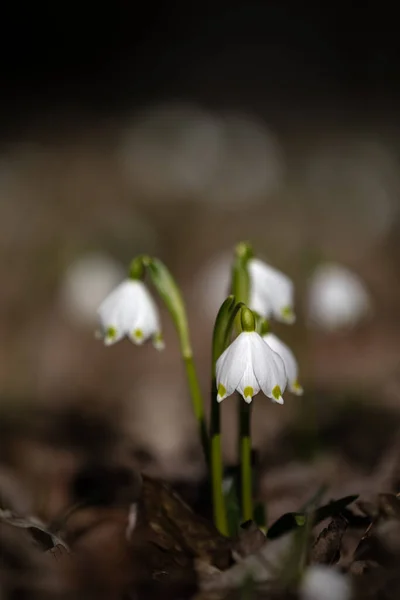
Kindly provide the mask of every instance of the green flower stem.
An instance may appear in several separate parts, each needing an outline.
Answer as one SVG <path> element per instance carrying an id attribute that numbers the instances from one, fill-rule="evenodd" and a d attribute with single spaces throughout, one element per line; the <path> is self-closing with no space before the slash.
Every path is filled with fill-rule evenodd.
<path id="1" fill-rule="evenodd" d="M 243 521 L 253 520 L 252 478 L 251 459 L 251 436 L 250 432 L 251 426 L 251 404 L 246 403 L 241 397 L 240 400 L 240 457 L 241 479 L 241 489 L 242 515 Z"/>
<path id="2" fill-rule="evenodd" d="M 241 305 L 236 305 L 235 297 L 229 296 L 222 305 L 218 313 L 214 327 L 212 345 L 212 375 L 211 398 L 211 416 L 210 425 L 211 447 L 211 475 L 213 508 L 214 522 L 218 530 L 224 535 L 229 534 L 225 500 L 222 487 L 223 479 L 223 463 L 221 445 L 221 427 L 220 404 L 217 400 L 216 373 L 216 363 L 219 357 L 229 344 L 231 334 L 235 316 L 239 310 Z"/>
<path id="3" fill-rule="evenodd" d="M 188 321 L 185 307 L 182 295 L 179 288 L 171 274 L 165 265 L 158 259 L 142 255 L 141 259 L 148 272 L 157 291 L 164 302 L 172 318 L 177 331 L 180 344 L 181 354 L 184 362 L 194 413 L 198 424 L 200 437 L 202 444 L 205 458 L 208 465 L 210 464 L 210 452 L 205 415 L 203 399 L 195 366 L 189 331 Z"/>
<path id="4" fill-rule="evenodd" d="M 225 502 L 222 485 L 223 483 L 223 462 L 221 444 L 220 409 L 220 405 L 216 399 L 217 392 L 214 379 L 212 388 L 211 425 L 211 468 L 213 513 L 215 525 L 221 534 L 228 536 L 228 523 Z"/>
<path id="5" fill-rule="evenodd" d="M 242 302 L 246 304 L 248 303 L 250 288 L 250 280 L 247 265 L 249 260 L 252 256 L 253 253 L 250 245 L 246 243 L 242 242 L 236 246 L 234 260 L 232 270 L 232 293 L 235 297 L 237 302 Z"/>
<path id="6" fill-rule="evenodd" d="M 242 517 L 244 521 L 253 519 L 252 481 L 251 462 L 251 438 L 250 431 L 251 405 L 247 403 L 240 397 L 238 414 L 239 422 L 239 450 L 241 474 L 241 491 Z M 250 294 L 250 279 L 248 269 L 248 262 L 253 254 L 251 246 L 243 242 L 237 245 L 235 249 L 235 254 L 232 271 L 232 292 L 238 300 L 246 305 L 248 303 Z M 236 326 L 238 331 L 242 331 L 242 326 L 239 312 L 236 321 Z"/>

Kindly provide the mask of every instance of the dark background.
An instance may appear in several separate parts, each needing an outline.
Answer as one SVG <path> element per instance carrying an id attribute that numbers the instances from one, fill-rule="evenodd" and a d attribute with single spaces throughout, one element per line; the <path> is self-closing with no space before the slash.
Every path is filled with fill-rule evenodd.
<path id="1" fill-rule="evenodd" d="M 175 97 L 200 101 L 212 106 L 234 105 L 262 112 L 266 109 L 278 111 L 347 111 L 352 106 L 362 113 L 383 107 L 395 109 L 399 95 L 399 45 L 398 26 L 394 10 L 389 3 L 358 3 L 232 2 L 219 1 L 213 3 L 155 2 L 114 2 L 99 8 L 93 4 L 58 3 L 54 5 L 20 3 L 2 9 L 0 30 L 2 126 L 10 128 L 38 113 L 51 109 L 83 111 L 91 115 L 111 115 L 135 104 Z"/>

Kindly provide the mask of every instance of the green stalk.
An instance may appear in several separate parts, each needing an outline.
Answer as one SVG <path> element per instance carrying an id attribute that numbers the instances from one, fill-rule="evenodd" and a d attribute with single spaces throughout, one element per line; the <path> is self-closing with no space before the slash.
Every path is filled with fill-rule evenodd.
<path id="1" fill-rule="evenodd" d="M 253 519 L 252 482 L 250 421 L 251 417 L 251 405 L 248 404 L 240 397 L 238 410 L 239 430 L 239 452 L 241 475 L 240 479 L 241 483 L 241 491 L 242 519 L 245 521 Z M 242 242 L 236 246 L 232 272 L 232 292 L 238 300 L 246 305 L 248 303 L 250 294 L 250 279 L 248 269 L 248 262 L 252 255 L 252 250 L 249 244 Z M 238 331 L 241 331 L 240 314 L 237 315 L 236 324 Z"/>
<path id="2" fill-rule="evenodd" d="M 167 268 L 160 260 L 146 256 L 142 256 L 141 259 L 149 274 L 154 285 L 165 304 L 172 317 L 179 338 L 181 354 L 184 362 L 186 373 L 194 414 L 198 423 L 199 433 L 205 458 L 208 465 L 210 465 L 210 454 L 209 441 L 205 416 L 204 405 L 203 399 L 196 370 L 190 338 L 188 322 L 186 311 L 182 295 L 179 288 L 171 274 Z"/>
<path id="3" fill-rule="evenodd" d="M 220 409 L 220 406 L 216 399 L 217 392 L 214 384 L 213 386 L 212 402 L 211 411 L 211 475 L 212 493 L 213 513 L 215 525 L 221 534 L 228 536 L 229 533 L 225 502 L 222 485 L 223 481 L 223 462 L 221 444 Z"/>
<path id="4" fill-rule="evenodd" d="M 242 514 L 243 521 L 253 520 L 252 476 L 251 461 L 251 404 L 247 403 L 240 397 L 239 411 L 240 423 L 239 433 L 240 455 L 241 481 L 241 492 Z"/>
<path id="5" fill-rule="evenodd" d="M 234 260 L 232 270 L 232 293 L 235 297 L 237 302 L 242 302 L 246 304 L 248 303 L 250 288 L 250 280 L 247 267 L 248 262 L 253 254 L 251 246 L 245 242 L 241 242 L 236 246 Z"/>
<path id="6" fill-rule="evenodd" d="M 217 400 L 216 373 L 216 363 L 219 357 L 228 346 L 235 317 L 240 307 L 236 305 L 234 296 L 229 296 L 222 305 L 218 313 L 214 327 L 212 345 L 212 374 L 211 397 L 211 416 L 210 425 L 211 447 L 211 479 L 214 522 L 218 530 L 224 535 L 229 535 L 225 501 L 222 488 L 223 478 L 223 463 L 221 445 L 221 427 L 220 404 Z"/>

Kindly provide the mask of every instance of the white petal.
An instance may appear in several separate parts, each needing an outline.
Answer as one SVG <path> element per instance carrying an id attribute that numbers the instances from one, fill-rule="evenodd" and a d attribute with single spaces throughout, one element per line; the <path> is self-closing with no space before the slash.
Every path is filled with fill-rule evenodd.
<path id="1" fill-rule="evenodd" d="M 157 331 L 153 336 L 152 342 L 153 340 L 153 345 L 156 349 L 160 351 L 165 349 L 165 343 L 161 333 L 161 331 Z"/>
<path id="2" fill-rule="evenodd" d="M 120 329 L 118 329 L 113 327 L 109 327 L 104 333 L 103 340 L 105 345 L 108 346 L 113 345 L 119 341 L 124 337 L 124 332 Z"/>
<path id="3" fill-rule="evenodd" d="M 280 356 L 271 349 L 257 333 L 252 338 L 252 360 L 254 372 L 263 393 L 274 401 L 282 404 L 283 402 L 281 395 L 285 390 L 287 382 L 287 375 L 285 369 L 284 363 Z M 273 391 L 278 385 L 281 393 L 277 398 Z"/>
<path id="4" fill-rule="evenodd" d="M 294 290 L 292 281 L 286 275 L 262 261 L 258 259 L 251 259 L 249 262 L 249 272 L 252 291 L 252 299 L 260 302 L 260 298 L 268 306 L 270 306 L 275 319 L 288 323 L 293 323 L 295 319 L 293 310 L 294 298 Z"/>
<path id="5" fill-rule="evenodd" d="M 263 338 L 270 348 L 280 356 L 284 362 L 285 368 L 287 374 L 289 387 L 292 392 L 298 395 L 300 395 L 304 392 L 298 382 L 298 366 L 296 358 L 290 348 L 275 335 L 271 333 L 267 333 Z"/>
<path id="6" fill-rule="evenodd" d="M 135 282 L 142 285 L 135 290 L 135 312 L 133 318 L 130 323 L 130 328 L 127 334 L 137 343 L 141 343 L 157 333 L 160 329 L 160 325 L 158 315 L 158 310 L 155 303 L 147 289 L 142 282 Z M 135 334 L 136 331 L 140 331 L 141 335 L 140 340 Z"/>
<path id="7" fill-rule="evenodd" d="M 222 385 L 225 390 L 224 394 L 219 393 L 217 400 L 220 401 L 234 392 L 237 388 L 244 374 L 248 362 L 251 358 L 249 354 L 249 347 L 247 337 L 249 334 L 243 331 L 218 359 L 216 365 L 216 375 L 217 389 Z"/>
<path id="8" fill-rule="evenodd" d="M 282 396 L 277 397 L 279 398 L 273 397 L 271 399 L 272 401 L 281 405 L 285 404 L 284 403 L 284 400 Z"/>
<path id="9" fill-rule="evenodd" d="M 131 285 L 133 282 L 129 280 L 125 280 L 107 296 L 98 309 L 98 313 L 103 331 L 106 332 L 108 328 L 113 327 L 121 338 L 126 332 L 126 324 L 130 314 L 132 314 L 132 303 L 134 296 L 134 290 L 132 299 L 132 289 Z"/>
<path id="10" fill-rule="evenodd" d="M 252 363 L 249 361 L 246 365 L 244 373 L 237 387 L 237 391 L 241 394 L 246 402 L 250 403 L 253 397 L 260 391 L 260 387 L 257 379 L 254 374 Z"/>
<path id="11" fill-rule="evenodd" d="M 118 320 L 114 312 L 108 319 L 99 319 L 99 325 L 96 331 L 96 336 L 98 339 L 102 339 L 105 345 L 112 345 L 114 344 L 124 337 L 124 333 L 121 328 L 118 328 Z"/>
<path id="12" fill-rule="evenodd" d="M 250 296 L 248 306 L 251 310 L 257 313 L 261 316 L 267 319 L 271 316 L 272 312 L 272 308 L 269 299 L 262 295 L 260 293 L 256 285 L 250 284 Z"/>
<path id="13" fill-rule="evenodd" d="M 160 326 L 157 307 L 149 292 L 142 281 L 128 279 L 123 282 L 103 301 L 98 310 L 101 326 L 106 344 L 112 344 L 119 340 L 125 335 L 129 336 L 132 341 L 137 344 L 141 344 L 154 335 L 159 339 Z M 115 331 L 115 336 L 107 336 L 107 332 L 111 329 Z M 162 344 L 157 341 L 159 348 Z"/>

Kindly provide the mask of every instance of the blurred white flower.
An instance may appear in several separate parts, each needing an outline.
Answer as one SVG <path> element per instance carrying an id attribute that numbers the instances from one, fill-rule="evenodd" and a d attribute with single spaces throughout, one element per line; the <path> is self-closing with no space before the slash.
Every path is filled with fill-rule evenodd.
<path id="1" fill-rule="evenodd" d="M 158 311 L 155 303 L 143 282 L 138 280 L 126 279 L 106 297 L 98 309 L 102 336 L 106 345 L 114 344 L 126 335 L 136 344 L 141 345 L 152 336 L 153 344 L 157 349 L 164 349 L 164 344 L 161 333 Z"/>
<path id="2" fill-rule="evenodd" d="M 109 294 L 124 276 L 125 271 L 120 264 L 105 254 L 99 253 L 92 253 L 80 257 L 69 265 L 63 277 L 60 292 L 60 300 L 62 307 L 71 320 L 79 325 L 93 327 L 96 317 L 96 311 L 99 304 L 107 294 Z"/>
<path id="3" fill-rule="evenodd" d="M 260 260 L 255 258 L 249 260 L 248 266 L 250 279 L 250 298 L 248 306 L 254 311 L 267 319 L 273 316 L 276 320 L 290 324 L 294 323 L 295 317 L 293 308 L 294 302 L 294 296 L 293 283 L 286 275 Z"/>
<path id="4" fill-rule="evenodd" d="M 349 328 L 353 327 L 370 313 L 372 306 L 370 295 L 360 277 L 345 267 L 332 263 L 326 263 L 317 268 L 310 281 L 308 292 L 308 315 L 310 322 L 325 330 L 333 330 Z"/>
<path id="5" fill-rule="evenodd" d="M 301 176 L 305 185 L 304 194 L 310 204 L 308 208 L 318 226 L 315 234 L 325 244 L 330 240 L 331 245 L 337 243 L 337 231 L 340 231 L 341 246 L 351 245 L 352 253 L 358 252 L 361 256 L 380 239 L 388 233 L 398 213 L 398 204 L 397 199 L 400 182 L 397 157 L 390 144 L 366 132 L 357 132 L 356 137 L 346 132 L 335 131 L 334 138 L 330 137 L 323 139 L 312 151 L 310 155 L 304 151 L 300 169 Z"/>
<path id="6" fill-rule="evenodd" d="M 219 162 L 206 199 L 215 206 L 222 205 L 227 209 L 234 209 L 259 203 L 265 204 L 267 196 L 279 189 L 283 179 L 284 164 L 281 148 L 265 123 L 251 115 L 229 112 L 222 115 L 221 120 L 221 134 L 223 143 Z"/>
<path id="7" fill-rule="evenodd" d="M 138 188 L 153 200 L 208 202 L 213 207 L 223 204 L 227 209 L 254 203 L 264 203 L 266 196 L 277 189 L 281 183 L 283 162 L 281 149 L 265 124 L 251 116 L 239 113 L 211 113 L 190 104 L 168 104 L 149 108 L 137 115 L 133 123 L 127 125 L 123 133 L 119 149 L 119 157 L 128 180 L 134 188 Z"/>
<path id="8" fill-rule="evenodd" d="M 291 349 L 275 335 L 271 333 L 267 333 L 263 338 L 270 348 L 280 356 L 284 363 L 288 381 L 289 390 L 296 395 L 303 395 L 303 389 L 298 381 L 298 363 Z"/>
<path id="9" fill-rule="evenodd" d="M 352 596 L 351 582 L 347 576 L 339 572 L 335 568 L 323 565 L 313 565 L 306 570 L 300 584 L 299 593 L 301 600 L 349 600 Z"/>
<path id="10" fill-rule="evenodd" d="M 254 331 L 243 331 L 230 345 L 217 360 L 216 367 L 216 378 L 218 393 L 217 400 L 220 402 L 236 390 L 241 393 L 246 402 L 250 403 L 252 399 L 261 389 L 265 395 L 275 402 L 283 404 L 282 394 L 286 388 L 287 376 L 283 361 L 263 340 L 259 334 Z"/>
<path id="11" fill-rule="evenodd" d="M 209 185 L 219 162 L 223 140 L 221 134 L 220 120 L 207 112 L 189 104 L 170 104 L 147 109 L 136 117 L 135 122 L 125 130 L 120 148 L 120 155 L 126 174 L 133 186 L 137 186 L 155 200 L 160 199 L 188 200 L 201 194 Z"/>

